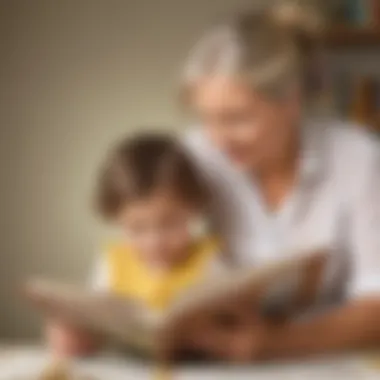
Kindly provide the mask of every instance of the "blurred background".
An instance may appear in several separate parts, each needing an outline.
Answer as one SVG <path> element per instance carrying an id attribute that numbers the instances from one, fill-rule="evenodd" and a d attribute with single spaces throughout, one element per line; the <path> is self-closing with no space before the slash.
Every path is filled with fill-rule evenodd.
<path id="1" fill-rule="evenodd" d="M 177 82 L 186 53 L 210 22 L 235 10 L 267 6 L 275 2 L 268 0 L 68 0 L 0 0 L 0 173 L 1 177 L 0 252 L 0 339 L 25 339 L 34 337 L 38 332 L 38 321 L 16 296 L 17 287 L 27 275 L 37 274 L 75 281 L 86 281 L 93 258 L 105 232 L 92 215 L 90 205 L 92 185 L 97 166 L 109 144 L 114 139 L 139 127 L 157 125 L 163 128 L 185 128 L 186 122 L 176 102 Z M 380 127 L 380 0 L 304 1 L 322 9 L 329 23 L 324 40 L 328 51 L 326 64 L 320 66 L 324 85 L 320 98 L 323 111 L 354 120 L 376 132 Z"/>

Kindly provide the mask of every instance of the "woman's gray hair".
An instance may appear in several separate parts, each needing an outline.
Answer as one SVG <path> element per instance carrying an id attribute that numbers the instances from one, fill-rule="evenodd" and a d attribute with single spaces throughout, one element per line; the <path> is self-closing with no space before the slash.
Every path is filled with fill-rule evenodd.
<path id="1" fill-rule="evenodd" d="M 236 77 L 251 85 L 253 89 L 272 97 L 282 96 L 292 84 L 298 83 L 305 87 L 309 73 L 310 66 L 314 64 L 315 54 L 323 26 L 322 18 L 312 9 L 297 6 L 285 5 L 263 10 L 243 13 L 232 19 L 213 28 L 203 36 L 190 53 L 184 72 L 184 88 L 188 89 L 201 78 L 210 75 L 227 75 Z"/>

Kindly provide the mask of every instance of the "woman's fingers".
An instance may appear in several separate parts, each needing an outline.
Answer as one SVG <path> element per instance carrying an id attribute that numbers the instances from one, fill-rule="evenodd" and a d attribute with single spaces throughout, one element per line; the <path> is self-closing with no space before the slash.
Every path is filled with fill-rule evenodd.
<path id="1" fill-rule="evenodd" d="M 199 315 L 194 315 L 190 318 L 182 321 L 177 327 L 169 329 L 169 333 L 162 335 L 160 341 L 159 354 L 161 358 L 174 358 L 179 351 L 184 350 L 188 350 L 202 354 L 208 357 L 235 362 L 248 362 L 254 358 L 260 341 L 261 331 L 264 325 L 259 314 L 255 313 L 253 308 L 245 307 L 243 303 L 238 304 L 231 304 L 224 308 L 213 308 L 213 311 L 199 313 Z"/>
<path id="2" fill-rule="evenodd" d="M 226 310 L 221 310 L 216 313 L 211 313 L 190 321 L 189 322 L 188 328 L 184 329 L 186 344 L 193 349 L 204 353 L 208 356 L 231 361 L 247 361 L 251 360 L 254 354 L 255 346 L 255 332 L 260 324 L 260 319 L 250 311 L 237 307 Z"/>

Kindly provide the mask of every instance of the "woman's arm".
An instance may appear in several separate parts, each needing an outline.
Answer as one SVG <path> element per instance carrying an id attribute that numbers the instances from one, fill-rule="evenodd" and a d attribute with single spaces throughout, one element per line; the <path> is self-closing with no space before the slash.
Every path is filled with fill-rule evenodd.
<path id="1" fill-rule="evenodd" d="M 347 294 L 350 299 L 344 306 L 338 307 L 308 322 L 294 322 L 272 329 L 268 329 L 268 334 L 263 337 L 261 354 L 266 358 L 297 357 L 370 347 L 375 345 L 380 347 L 380 146 L 369 141 L 359 158 L 360 163 L 355 182 L 350 188 L 349 211 L 349 230 L 346 237 L 351 255 L 351 277 L 347 284 Z"/>
<path id="2" fill-rule="evenodd" d="M 369 348 L 373 346 L 380 346 L 380 294 L 379 297 L 364 299 L 348 303 L 345 306 L 339 307 L 312 320 L 300 322 L 292 322 L 274 327 L 265 328 L 260 342 L 257 343 L 256 359 L 299 358 L 317 354 L 325 354 L 363 348 Z M 252 340 L 257 339 L 253 335 Z"/>
<path id="3" fill-rule="evenodd" d="M 239 323 L 232 329 L 222 329 L 211 322 L 205 325 L 194 325 L 193 320 L 185 330 L 185 334 L 192 347 L 198 351 L 226 360 L 243 362 L 282 359 L 294 359 L 317 355 L 334 353 L 365 348 L 380 347 L 380 293 L 379 296 L 350 302 L 343 306 L 334 308 L 330 311 L 306 321 L 291 321 L 274 324 L 270 323 L 246 313 L 237 316 Z"/>

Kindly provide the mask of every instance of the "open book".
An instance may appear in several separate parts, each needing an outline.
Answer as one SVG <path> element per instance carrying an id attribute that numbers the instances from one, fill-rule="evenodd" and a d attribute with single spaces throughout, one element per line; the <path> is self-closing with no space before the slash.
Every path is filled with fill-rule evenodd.
<path id="1" fill-rule="evenodd" d="M 158 313 L 153 311 L 137 301 L 119 296 L 91 291 L 87 289 L 45 280 L 31 280 L 26 285 L 27 298 L 43 313 L 54 315 L 73 324 L 107 336 L 115 341 L 140 350 L 149 355 L 154 355 L 159 349 L 160 342 L 178 333 L 182 326 L 186 326 L 194 320 L 201 318 L 213 318 L 230 313 L 232 316 L 237 307 L 268 314 L 268 319 L 271 315 L 279 313 L 283 315 L 300 312 L 312 304 L 316 296 L 326 259 L 326 252 L 318 251 L 282 260 L 256 268 L 244 269 L 235 269 L 192 288 L 181 296 L 164 312 Z"/>

